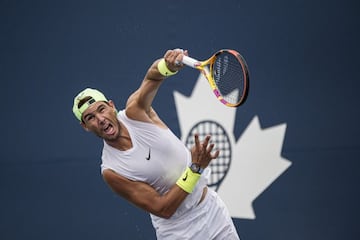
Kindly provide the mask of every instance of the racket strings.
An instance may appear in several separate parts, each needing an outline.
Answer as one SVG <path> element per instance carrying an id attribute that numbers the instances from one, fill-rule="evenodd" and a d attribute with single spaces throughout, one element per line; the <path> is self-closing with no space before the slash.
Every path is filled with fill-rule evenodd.
<path id="1" fill-rule="evenodd" d="M 244 81 L 245 81 L 244 77 L 245 75 L 243 67 L 239 59 L 231 53 L 224 51 L 218 55 L 213 65 L 213 76 L 214 80 L 219 92 L 223 99 L 231 104 L 237 104 L 241 101 L 244 96 L 245 92 L 245 85 Z"/>

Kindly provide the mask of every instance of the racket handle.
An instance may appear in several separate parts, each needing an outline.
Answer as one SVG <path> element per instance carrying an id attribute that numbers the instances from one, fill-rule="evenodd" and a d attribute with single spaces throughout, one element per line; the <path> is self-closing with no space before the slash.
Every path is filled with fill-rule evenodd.
<path id="1" fill-rule="evenodd" d="M 185 56 L 184 54 L 182 61 L 182 63 L 188 66 L 193 68 L 197 68 L 200 65 L 202 64 L 197 60 L 188 56 Z"/>

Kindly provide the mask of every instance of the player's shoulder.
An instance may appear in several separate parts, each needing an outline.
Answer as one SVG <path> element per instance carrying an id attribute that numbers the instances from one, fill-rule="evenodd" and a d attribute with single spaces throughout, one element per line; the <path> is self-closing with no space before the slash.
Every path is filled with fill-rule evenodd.
<path id="1" fill-rule="evenodd" d="M 125 182 L 123 183 L 130 181 L 129 179 L 117 173 L 113 170 L 109 168 L 108 169 L 104 169 L 102 172 L 102 176 L 105 181 L 106 182 L 111 185 L 112 183 L 117 182 Z"/>

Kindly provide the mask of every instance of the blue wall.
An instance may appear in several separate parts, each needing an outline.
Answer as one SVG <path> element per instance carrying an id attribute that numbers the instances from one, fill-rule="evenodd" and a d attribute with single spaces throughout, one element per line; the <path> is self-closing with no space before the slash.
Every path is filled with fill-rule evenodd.
<path id="1" fill-rule="evenodd" d="M 202 60 L 220 48 L 235 48 L 246 57 L 251 73 L 251 91 L 247 103 L 236 111 L 237 120 L 234 133 L 238 138 L 254 116 L 260 116 L 262 128 L 282 123 L 288 124 L 281 154 L 292 162 L 292 166 L 253 203 L 257 214 L 255 220 L 233 219 L 243 240 L 359 239 L 359 198 L 360 112 L 358 94 L 359 88 L 360 22 L 358 1 L 344 0 L 299 0 L 245 1 L 240 0 L 176 1 L 73 1 L 15 0 L 0 2 L 0 53 L 1 105 L 0 212 L 0 239 L 155 239 L 149 216 L 113 194 L 102 181 L 99 168 L 101 141 L 82 130 L 71 113 L 73 95 L 86 86 L 100 88 L 121 108 L 128 95 L 138 86 L 149 65 L 169 48 L 181 47 L 189 50 L 190 54 Z M 173 95 L 174 90 L 189 96 L 194 86 L 191 81 L 184 83 L 183 79 L 197 79 L 197 71 L 185 69 L 181 73 L 164 84 L 154 104 L 160 114 L 176 134 L 180 135 Z"/>

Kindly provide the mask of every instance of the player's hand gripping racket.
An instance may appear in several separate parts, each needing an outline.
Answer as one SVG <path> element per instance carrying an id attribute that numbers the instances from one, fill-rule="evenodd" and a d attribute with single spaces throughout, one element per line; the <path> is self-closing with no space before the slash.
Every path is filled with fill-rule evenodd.
<path id="1" fill-rule="evenodd" d="M 201 61 L 195 59 L 184 55 L 182 63 L 193 68 L 199 69 L 208 81 L 215 95 L 220 102 L 230 107 L 237 107 L 245 102 L 248 94 L 249 84 L 249 73 L 247 64 L 245 60 L 237 51 L 229 49 L 224 49 L 217 52 L 207 60 Z"/>

